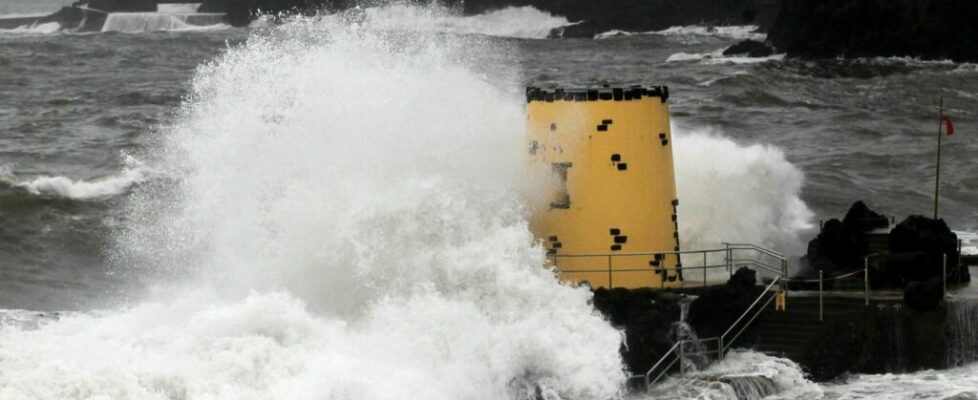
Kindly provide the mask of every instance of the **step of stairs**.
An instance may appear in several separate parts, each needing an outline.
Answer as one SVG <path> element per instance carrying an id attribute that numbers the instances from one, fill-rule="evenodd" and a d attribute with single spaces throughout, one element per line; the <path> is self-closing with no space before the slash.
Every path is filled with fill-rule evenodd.
<path id="1" fill-rule="evenodd" d="M 768 354 L 786 357 L 795 361 L 800 361 L 807 346 L 818 334 L 824 322 L 819 320 L 819 298 L 815 296 L 802 296 L 789 293 L 786 310 L 782 311 L 775 310 L 774 303 L 768 306 L 753 324 L 752 330 L 753 334 L 744 339 L 745 343 L 737 343 L 736 346 L 748 346 L 758 351 Z M 852 297 L 826 297 L 822 299 L 823 319 L 827 320 L 837 315 L 845 314 L 860 310 L 865 307 L 864 299 Z"/>

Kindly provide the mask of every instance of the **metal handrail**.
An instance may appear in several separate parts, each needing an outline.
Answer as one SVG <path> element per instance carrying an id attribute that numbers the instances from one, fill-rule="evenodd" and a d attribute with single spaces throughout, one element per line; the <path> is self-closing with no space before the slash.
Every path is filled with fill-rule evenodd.
<path id="1" fill-rule="evenodd" d="M 722 341 L 730 332 L 754 307 L 769 291 L 780 279 L 780 277 L 776 277 L 741 315 L 720 337 Z"/>
<path id="2" fill-rule="evenodd" d="M 763 253 L 773 256 L 777 258 L 784 258 L 786 257 L 782 254 L 769 249 L 752 244 L 746 243 L 730 243 L 724 242 L 723 244 L 728 247 L 732 249 L 747 249 L 756 250 Z"/>
<path id="3" fill-rule="evenodd" d="M 776 276 L 764 289 L 752 303 L 723 334 L 718 337 L 714 337 L 703 339 L 677 341 L 645 374 L 646 390 L 659 381 L 672 367 L 677 361 L 683 363 L 681 356 L 669 363 L 659 374 L 652 378 L 652 374 L 671 356 L 675 356 L 676 350 L 688 343 L 703 343 L 717 341 L 718 343 L 717 350 L 718 358 L 722 360 L 724 354 L 733 344 L 753 321 L 757 318 L 777 295 L 777 293 L 772 294 L 763 305 L 755 311 L 755 306 L 764 298 L 771 293 L 771 289 L 780 282 L 782 276 Z M 726 338 L 748 314 L 752 317 L 733 335 L 729 341 L 725 340 Z M 692 354 L 710 354 L 715 352 L 713 350 Z"/>
<path id="4" fill-rule="evenodd" d="M 648 252 L 614 253 L 592 253 L 548 254 L 547 259 L 553 258 L 554 272 L 568 274 L 597 273 L 607 273 L 608 287 L 614 287 L 613 283 L 615 273 L 629 273 L 646 272 L 662 274 L 664 269 L 657 269 L 653 267 L 623 268 L 616 269 L 613 265 L 616 258 L 641 257 L 661 257 L 676 256 L 678 261 L 682 255 L 702 255 L 704 266 L 683 266 L 682 271 L 694 271 L 703 270 L 703 285 L 707 285 L 706 270 L 725 268 L 732 274 L 734 266 L 747 264 L 772 273 L 787 277 L 787 260 L 779 253 L 759 246 L 747 244 L 725 244 L 725 247 L 705 250 L 673 250 Z M 604 260 L 603 265 L 599 268 L 569 269 L 561 269 L 558 261 L 562 258 L 599 258 Z M 739 250 L 750 250 L 759 254 L 777 258 L 781 263 L 780 267 L 774 266 L 757 259 L 733 259 L 733 252 Z M 710 264 L 707 260 L 707 255 L 712 254 L 724 254 L 724 260 L 722 264 Z"/>
<path id="5" fill-rule="evenodd" d="M 722 360 L 722 355 L 728 348 L 732 347 L 733 344 L 740 336 L 766 308 L 777 296 L 779 294 L 775 293 L 768 298 L 768 299 L 753 315 L 748 322 L 744 324 L 737 333 L 733 335 L 732 339 L 728 342 L 722 340 L 720 347 L 722 348 L 721 355 Z"/>
<path id="6" fill-rule="evenodd" d="M 647 388 L 656 382 L 674 366 L 677 361 L 681 363 L 684 355 L 707 355 L 716 352 L 720 352 L 718 344 L 718 350 L 708 350 L 699 352 L 676 354 L 681 348 L 688 344 L 716 342 L 720 343 L 720 337 L 713 337 L 701 339 L 685 339 L 677 341 L 645 374 L 645 383 Z M 650 375 L 669 358 L 669 356 L 676 356 L 676 359 L 666 365 L 664 369 L 653 379 Z"/>

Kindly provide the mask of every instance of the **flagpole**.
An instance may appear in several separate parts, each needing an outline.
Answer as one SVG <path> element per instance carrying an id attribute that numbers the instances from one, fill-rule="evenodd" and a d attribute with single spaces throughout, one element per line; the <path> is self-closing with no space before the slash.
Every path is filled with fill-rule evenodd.
<path id="1" fill-rule="evenodd" d="M 939 213 L 939 196 L 940 182 L 941 160 L 942 129 L 944 121 L 943 106 L 943 96 L 940 96 L 939 105 L 939 113 L 937 139 L 937 154 L 936 173 L 935 184 L 934 207 L 934 220 L 938 219 Z"/>

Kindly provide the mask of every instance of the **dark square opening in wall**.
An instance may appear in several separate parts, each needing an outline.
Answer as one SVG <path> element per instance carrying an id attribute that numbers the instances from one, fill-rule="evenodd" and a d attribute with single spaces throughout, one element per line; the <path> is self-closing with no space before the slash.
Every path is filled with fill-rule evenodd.
<path id="1" fill-rule="evenodd" d="M 627 170 L 627 163 L 621 163 L 617 164 L 617 169 L 621 171 Z"/>
<path id="2" fill-rule="evenodd" d="M 557 192 L 555 196 L 555 200 L 551 202 L 550 207 L 553 209 L 570 209 L 571 201 L 567 187 L 568 171 L 572 166 L 572 163 L 552 163 L 552 172 L 558 177 L 558 185 Z"/>
<path id="3" fill-rule="evenodd" d="M 611 157 L 611 161 L 614 162 L 620 162 L 621 160 L 621 155 L 619 154 L 612 154 Z"/>

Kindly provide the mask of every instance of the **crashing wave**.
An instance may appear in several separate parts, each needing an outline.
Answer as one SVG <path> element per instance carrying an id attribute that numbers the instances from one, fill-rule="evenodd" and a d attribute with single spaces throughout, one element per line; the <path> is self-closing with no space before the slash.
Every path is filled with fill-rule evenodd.
<path id="1" fill-rule="evenodd" d="M 797 247 L 800 233 L 813 227 L 814 214 L 801 199 L 801 191 L 804 184 L 804 174 L 787 160 L 782 150 L 766 145 L 741 145 L 710 130 L 694 130 L 690 132 L 678 128 L 675 138 L 676 181 L 680 201 L 679 212 L 680 218 L 679 233 L 684 247 L 694 249 L 718 248 L 735 238 L 749 238 L 750 242 L 767 247 L 781 249 Z"/>

